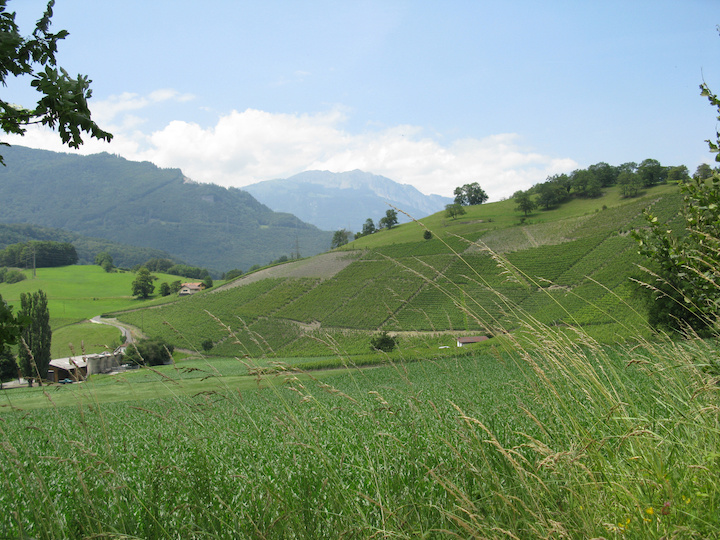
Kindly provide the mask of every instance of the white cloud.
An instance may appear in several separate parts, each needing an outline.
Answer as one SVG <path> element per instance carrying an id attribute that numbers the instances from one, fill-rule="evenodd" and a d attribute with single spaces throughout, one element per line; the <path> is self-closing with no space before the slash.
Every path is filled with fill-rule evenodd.
<path id="1" fill-rule="evenodd" d="M 143 133 L 142 109 L 164 101 L 192 99 L 171 90 L 161 90 L 146 96 L 124 93 L 92 107 L 99 124 L 116 134 L 111 144 L 88 140 L 81 150 L 84 154 L 105 151 L 117 153 L 129 159 L 150 161 L 162 167 L 178 167 L 193 180 L 239 187 L 267 179 L 287 177 L 306 170 L 319 169 L 340 172 L 357 169 L 386 176 L 396 181 L 413 185 L 423 192 L 451 196 L 455 186 L 477 181 L 494 200 L 509 196 L 518 189 L 525 189 L 554 173 L 570 171 L 578 166 L 573 160 L 542 155 L 522 147 L 517 134 L 498 134 L 479 139 L 465 138 L 444 145 L 435 137 L 424 135 L 421 127 L 407 125 L 371 130 L 356 135 L 342 129 L 347 115 L 339 108 L 313 114 L 282 114 L 250 109 L 241 112 L 235 111 L 221 117 L 214 126 L 204 127 L 194 123 L 177 120 L 152 133 Z M 25 138 L 7 139 L 10 143 L 67 152 L 59 143 L 58 136 L 41 129 L 32 129 Z"/>
<path id="2" fill-rule="evenodd" d="M 194 96 L 190 94 L 182 94 L 172 89 L 161 89 L 152 92 L 145 97 L 135 93 L 126 92 L 119 95 L 111 96 L 106 100 L 94 102 L 91 107 L 94 118 L 99 125 L 104 125 L 115 123 L 118 116 L 129 111 L 137 111 L 164 102 L 176 102 L 183 103 L 194 99 Z"/>
<path id="3" fill-rule="evenodd" d="M 305 170 L 319 169 L 339 172 L 358 169 L 386 176 L 398 182 L 412 184 L 423 192 L 450 195 L 456 186 L 475 181 L 479 182 L 494 200 L 509 196 L 518 189 L 525 189 L 554 173 L 573 169 L 578 165 L 571 159 L 553 158 L 523 149 L 519 144 L 519 136 L 512 134 L 493 135 L 482 139 L 461 139 L 444 146 L 435 139 L 423 135 L 421 127 L 401 126 L 358 134 L 350 134 L 341 128 L 346 116 L 338 111 L 300 115 L 278 114 L 249 109 L 222 117 L 213 128 L 203 128 L 196 124 L 177 121 L 150 136 L 150 146 L 140 157 L 166 167 L 179 167 L 194 180 L 238 187 L 266 179 L 287 177 Z"/>

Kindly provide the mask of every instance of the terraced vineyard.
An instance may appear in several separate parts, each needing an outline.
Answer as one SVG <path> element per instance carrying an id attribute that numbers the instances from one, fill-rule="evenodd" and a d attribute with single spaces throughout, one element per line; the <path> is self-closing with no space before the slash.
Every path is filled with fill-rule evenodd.
<path id="1" fill-rule="evenodd" d="M 199 350 L 203 340 L 212 339 L 215 355 L 325 355 L 339 351 L 350 355 L 368 352 L 368 336 L 380 330 L 409 333 L 406 343 L 432 335 L 447 336 L 438 343 L 452 344 L 454 333 L 494 333 L 517 329 L 528 316 L 548 326 L 581 325 L 595 338 L 605 342 L 648 333 L 630 276 L 637 272 L 636 264 L 643 262 L 628 231 L 644 225 L 642 210 L 648 207 L 671 228 L 679 222 L 676 218 L 680 200 L 676 188 L 665 186 L 646 192 L 642 197 L 599 209 L 604 199 L 600 199 L 594 212 L 571 215 L 569 208 L 539 213 L 523 225 L 500 217 L 498 208 L 508 208 L 507 202 L 471 207 L 465 222 L 444 221 L 439 215 L 427 217 L 423 226 L 433 231 L 432 240 L 422 240 L 422 227 L 414 222 L 372 235 L 373 245 L 366 237 L 346 247 L 365 247 L 363 254 L 334 273 L 293 276 L 293 266 L 283 267 L 281 277 L 270 277 L 212 294 L 207 293 L 153 309 L 120 314 L 120 320 L 141 327 L 146 335 L 165 337 L 179 347 Z M 414 227 L 419 238 L 414 242 L 407 241 Z"/>

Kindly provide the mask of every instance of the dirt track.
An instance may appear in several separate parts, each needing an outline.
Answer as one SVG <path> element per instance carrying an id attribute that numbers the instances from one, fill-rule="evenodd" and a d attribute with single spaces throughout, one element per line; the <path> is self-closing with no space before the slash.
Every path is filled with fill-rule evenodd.
<path id="1" fill-rule="evenodd" d="M 360 256 L 361 251 L 340 251 L 321 254 L 307 259 L 290 262 L 261 270 L 240 278 L 216 288 L 213 293 L 234 287 L 246 285 L 266 278 L 312 278 L 329 279 L 349 265 Z"/>

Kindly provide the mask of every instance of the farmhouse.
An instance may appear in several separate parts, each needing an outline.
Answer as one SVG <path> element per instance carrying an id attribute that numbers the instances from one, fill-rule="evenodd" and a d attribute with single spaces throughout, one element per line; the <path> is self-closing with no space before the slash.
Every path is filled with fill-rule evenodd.
<path id="1" fill-rule="evenodd" d="M 179 296 L 185 296 L 194 294 L 204 289 L 204 284 L 201 282 L 191 282 L 187 283 L 183 283 L 181 288 L 179 292 Z"/>
<path id="2" fill-rule="evenodd" d="M 486 336 L 472 336 L 468 337 L 457 337 L 457 347 L 462 347 L 469 344 L 481 342 L 490 339 Z"/>
<path id="3" fill-rule="evenodd" d="M 108 352 L 72 357 L 56 359 L 50 361 L 50 367 L 48 373 L 48 379 L 53 382 L 58 382 L 66 379 L 79 380 L 83 380 L 89 375 L 97 373 L 106 373 L 111 371 L 120 365 L 120 361 L 122 354 L 119 349 L 112 353 Z"/>

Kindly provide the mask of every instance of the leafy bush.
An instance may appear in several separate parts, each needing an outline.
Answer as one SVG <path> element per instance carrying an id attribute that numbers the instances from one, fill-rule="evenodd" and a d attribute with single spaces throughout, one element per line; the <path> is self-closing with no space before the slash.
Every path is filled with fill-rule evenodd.
<path id="1" fill-rule="evenodd" d="M 242 275 L 244 275 L 243 274 L 242 270 L 238 269 L 234 269 L 225 273 L 224 278 L 224 279 L 228 281 L 236 278 Z"/>
<path id="2" fill-rule="evenodd" d="M 397 336 L 391 336 L 386 332 L 388 331 L 384 331 L 371 338 L 370 342 L 371 350 L 386 352 L 390 352 L 398 345 L 398 340 Z"/>
<path id="3" fill-rule="evenodd" d="M 174 350 L 174 346 L 161 339 L 157 338 L 155 339 L 143 339 L 132 345 L 127 348 L 124 358 L 125 362 L 130 364 L 154 366 L 167 364 L 172 362 L 172 354 Z"/>
<path id="4" fill-rule="evenodd" d="M 18 269 L 14 269 L 2 268 L 0 271 L 0 282 L 4 282 L 10 284 L 17 283 L 26 279 L 25 275 L 22 271 Z"/>
<path id="5" fill-rule="evenodd" d="M 114 262 L 112 256 L 108 252 L 104 251 L 97 254 L 94 259 L 94 263 L 100 266 L 107 272 L 112 272 L 114 268 Z"/>

